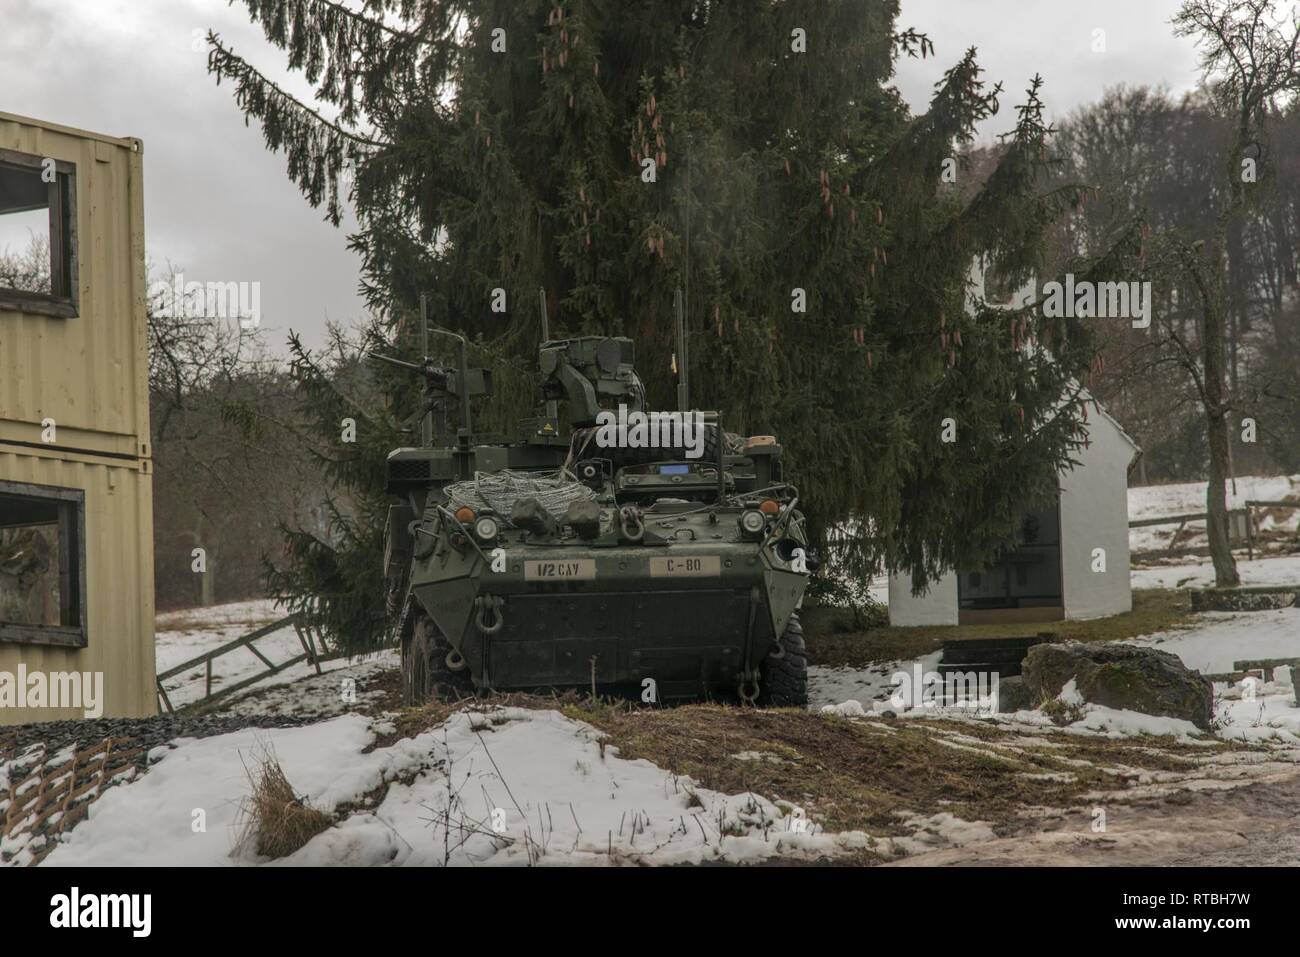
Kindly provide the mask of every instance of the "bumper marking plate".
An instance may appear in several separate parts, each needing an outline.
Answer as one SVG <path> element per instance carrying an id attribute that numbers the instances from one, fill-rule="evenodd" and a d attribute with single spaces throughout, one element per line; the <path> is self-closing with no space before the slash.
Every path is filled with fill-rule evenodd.
<path id="1" fill-rule="evenodd" d="M 524 577 L 526 581 L 592 580 L 596 578 L 596 559 L 541 560 L 533 559 L 525 561 L 524 570 Z"/>
<path id="2" fill-rule="evenodd" d="M 650 577 L 718 577 L 721 573 L 721 560 L 719 556 L 675 556 L 671 557 L 650 557 Z"/>

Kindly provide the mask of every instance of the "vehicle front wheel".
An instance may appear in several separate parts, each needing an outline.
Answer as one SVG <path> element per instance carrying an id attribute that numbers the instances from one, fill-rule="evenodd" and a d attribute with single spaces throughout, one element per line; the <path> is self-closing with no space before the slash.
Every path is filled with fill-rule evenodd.
<path id="1" fill-rule="evenodd" d="M 403 686 L 403 705 L 410 707 L 421 706 L 435 697 L 439 700 L 457 700 L 474 694 L 472 678 L 467 664 L 457 672 L 449 668 L 446 660 L 452 648 L 422 609 L 412 609 L 413 622 L 403 637 L 401 658 Z"/>
<path id="2" fill-rule="evenodd" d="M 800 622 L 796 612 L 792 614 L 779 641 L 780 657 L 767 656 L 760 665 L 760 691 L 757 703 L 761 706 L 774 707 L 806 707 L 808 702 L 807 683 L 807 652 Z"/>

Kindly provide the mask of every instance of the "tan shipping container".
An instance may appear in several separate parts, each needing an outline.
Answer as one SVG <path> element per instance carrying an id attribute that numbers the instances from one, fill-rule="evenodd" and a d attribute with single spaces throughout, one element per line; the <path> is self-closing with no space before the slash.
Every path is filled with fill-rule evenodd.
<path id="1" fill-rule="evenodd" d="M 12 212 L 40 217 L 49 209 L 51 260 L 48 288 L 32 291 L 0 288 L 0 724 L 83 716 L 85 708 L 18 707 L 10 700 L 18 674 L 102 673 L 104 716 L 139 716 L 156 713 L 153 618 L 152 464 L 150 459 L 141 141 L 104 136 L 0 112 L 0 217 Z"/>

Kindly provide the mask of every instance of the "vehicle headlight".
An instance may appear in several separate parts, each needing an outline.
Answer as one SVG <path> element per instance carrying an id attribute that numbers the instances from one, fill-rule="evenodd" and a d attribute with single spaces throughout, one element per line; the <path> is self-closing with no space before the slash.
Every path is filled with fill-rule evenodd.
<path id="1" fill-rule="evenodd" d="M 742 533 L 748 537 L 760 537 L 764 531 L 766 526 L 766 517 L 761 511 L 754 509 L 743 511 L 739 519 L 739 523 Z"/>
<path id="2" fill-rule="evenodd" d="M 494 542 L 498 537 L 500 528 L 496 519 L 490 516 L 482 516 L 476 521 L 473 527 L 475 537 L 481 542 Z"/>

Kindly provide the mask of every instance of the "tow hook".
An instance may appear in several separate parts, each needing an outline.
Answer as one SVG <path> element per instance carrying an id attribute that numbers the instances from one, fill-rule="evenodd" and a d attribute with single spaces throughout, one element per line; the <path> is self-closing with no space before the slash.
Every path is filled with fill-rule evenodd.
<path id="1" fill-rule="evenodd" d="M 503 597 L 492 595 L 481 595 L 474 600 L 477 608 L 476 625 L 481 634 L 490 635 L 499 632 L 503 626 L 504 622 L 502 609 L 504 602 Z"/>
<path id="2" fill-rule="evenodd" d="M 638 542 L 642 540 L 645 529 L 639 510 L 634 506 L 627 505 L 621 508 L 618 513 L 619 530 L 622 538 L 629 542 Z"/>
<path id="3" fill-rule="evenodd" d="M 760 693 L 759 681 L 756 674 L 747 679 L 742 678 L 738 688 L 739 695 L 743 703 L 747 705 L 754 705 Z"/>

